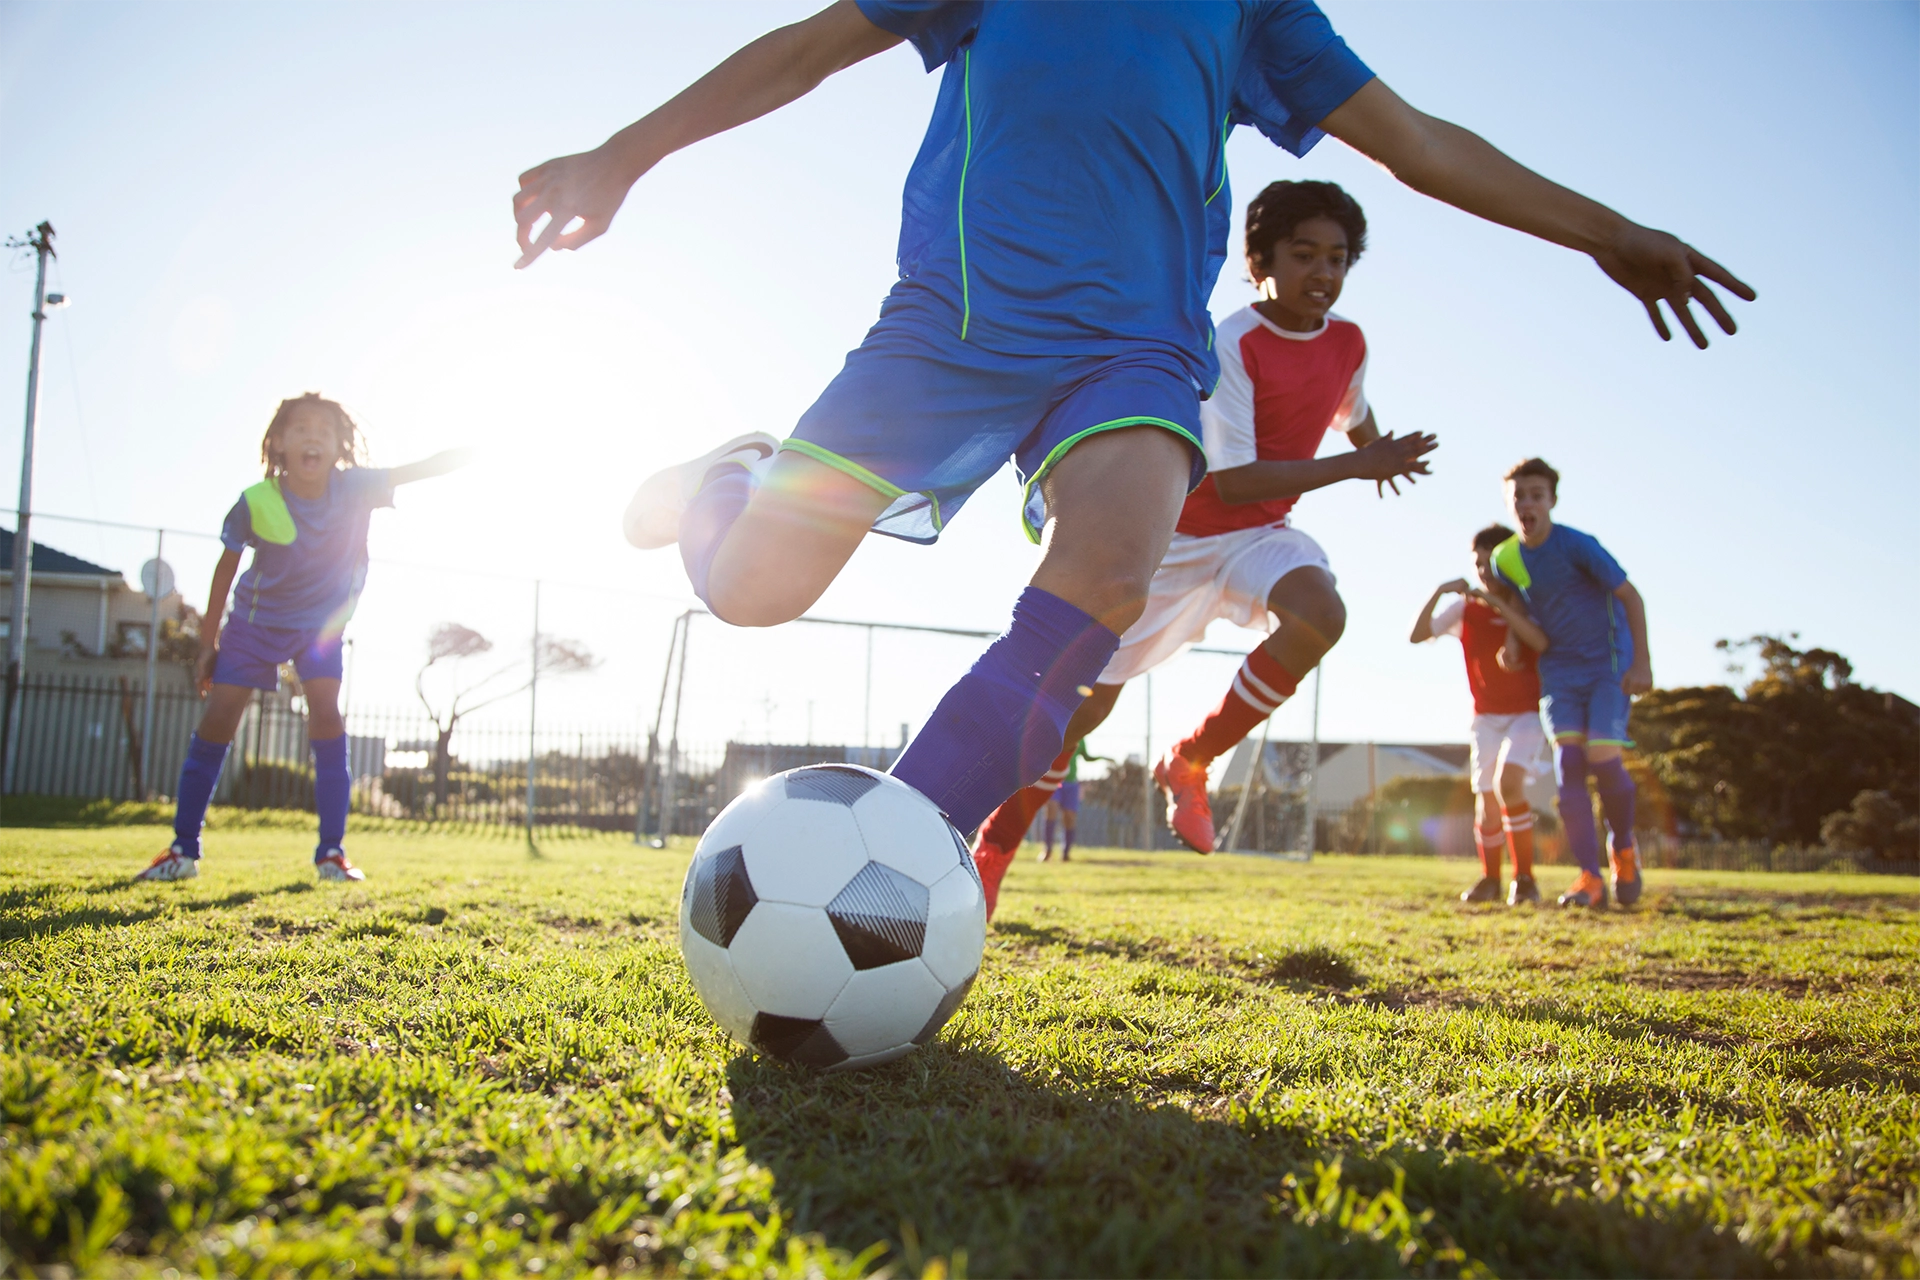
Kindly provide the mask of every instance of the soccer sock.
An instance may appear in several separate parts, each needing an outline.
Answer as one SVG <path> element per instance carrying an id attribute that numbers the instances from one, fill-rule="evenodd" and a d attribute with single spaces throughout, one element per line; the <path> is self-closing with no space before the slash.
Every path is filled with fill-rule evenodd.
<path id="1" fill-rule="evenodd" d="M 1058 777 L 1065 774 L 1064 754 L 1038 783 L 1022 789 L 995 809 L 982 828 L 981 837 L 984 842 L 1003 850 L 1017 848 L 1024 839 L 1034 816 L 1042 810 L 1059 785 Z"/>
<path id="2" fill-rule="evenodd" d="M 1063 825 L 1062 837 L 1063 841 L 1062 850 L 1063 858 L 1071 853 L 1074 844 L 1076 829 L 1074 825 Z"/>
<path id="3" fill-rule="evenodd" d="M 971 831 L 1003 801 L 1039 777 L 1062 748 L 1066 723 L 1118 647 L 1119 637 L 1093 617 L 1053 594 L 1029 585 L 1015 604 L 1011 626 L 948 692 L 891 771 L 935 802 L 961 832 Z"/>
<path id="4" fill-rule="evenodd" d="M 1609 847 L 1614 853 L 1631 848 L 1635 845 L 1634 830 L 1635 803 L 1637 791 L 1623 760 L 1616 758 L 1591 765 L 1609 832 Z"/>
<path id="5" fill-rule="evenodd" d="M 698 492 L 683 514 L 679 529 L 679 545 L 686 572 L 697 596 L 708 605 L 708 577 L 712 562 L 726 534 L 744 511 L 755 489 L 755 479 L 746 467 L 738 463 L 727 462 L 716 465 L 708 474 Z"/>
<path id="6" fill-rule="evenodd" d="M 329 739 L 309 740 L 315 767 L 315 798 L 319 821 L 319 841 L 315 855 L 340 847 L 344 839 L 350 803 L 351 779 L 347 756 L 347 739 L 344 735 Z"/>
<path id="7" fill-rule="evenodd" d="M 1050 856 L 1054 844 L 1056 824 L 1055 819 L 1051 816 L 1047 816 L 1044 820 L 1043 828 L 1044 832 L 1044 844 L 1046 851 Z"/>
<path id="8" fill-rule="evenodd" d="M 176 790 L 176 817 L 174 826 L 176 842 L 184 853 L 196 859 L 200 858 L 200 834 L 207 808 L 218 781 L 223 763 L 229 749 L 228 744 L 207 742 L 196 733 L 191 738 Z"/>
<path id="9" fill-rule="evenodd" d="M 1475 840 L 1485 878 L 1500 878 L 1503 853 L 1506 843 L 1504 833 L 1500 830 L 1489 832 L 1475 826 Z"/>
<path id="10" fill-rule="evenodd" d="M 1529 806 L 1523 803 L 1513 807 L 1502 807 L 1503 823 L 1508 842 L 1511 846 L 1515 878 L 1531 877 L 1533 873 L 1534 841 L 1534 816 Z"/>
<path id="11" fill-rule="evenodd" d="M 1244 661 L 1222 702 L 1190 737 L 1175 746 L 1174 750 L 1196 764 L 1207 764 L 1233 748 L 1295 691 L 1299 680 L 1261 647 L 1252 651 Z"/>
<path id="12" fill-rule="evenodd" d="M 1582 869 L 1596 876 L 1600 874 L 1598 840 L 1587 785 L 1588 762 L 1584 744 L 1564 743 L 1559 746 L 1557 754 L 1559 807 L 1569 852 Z"/>

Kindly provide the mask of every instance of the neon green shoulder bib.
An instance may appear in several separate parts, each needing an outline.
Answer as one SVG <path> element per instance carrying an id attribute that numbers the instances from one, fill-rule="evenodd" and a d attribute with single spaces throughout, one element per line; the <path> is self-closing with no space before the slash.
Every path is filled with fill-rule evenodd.
<path id="1" fill-rule="evenodd" d="M 290 545 L 296 540 L 297 528 L 276 480 L 266 479 L 244 490 L 243 497 L 247 504 L 253 533 L 263 541 L 277 545 Z"/>
<path id="2" fill-rule="evenodd" d="M 1531 587 L 1531 576 L 1525 564 L 1521 551 L 1521 538 L 1515 535 L 1502 542 L 1494 551 L 1492 556 L 1493 564 L 1500 574 L 1523 592 Z"/>

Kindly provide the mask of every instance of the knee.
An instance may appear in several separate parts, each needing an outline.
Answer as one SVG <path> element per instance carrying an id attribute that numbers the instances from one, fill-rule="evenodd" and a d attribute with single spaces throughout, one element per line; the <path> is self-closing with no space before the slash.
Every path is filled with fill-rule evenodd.
<path id="1" fill-rule="evenodd" d="M 346 731 L 344 719 L 336 708 L 309 707 L 308 730 L 310 740 L 329 740 L 343 736 Z"/>
<path id="2" fill-rule="evenodd" d="M 1122 634 L 1143 616 L 1152 578 L 1152 571 L 1128 566 L 1104 565 L 1079 574 L 1076 605 L 1118 635 Z"/>
<path id="3" fill-rule="evenodd" d="M 1283 624 L 1303 628 L 1313 636 L 1323 652 L 1333 647 L 1343 635 L 1347 621 L 1347 610 L 1342 599 L 1329 584 L 1309 590 L 1288 592 L 1287 598 L 1271 600 L 1269 605 L 1282 620 Z"/>
<path id="4" fill-rule="evenodd" d="M 722 621 L 737 627 L 763 628 L 780 625 L 799 617 L 811 603 L 812 599 L 796 600 L 790 594 L 763 590 L 743 590 L 724 581 L 714 580 L 709 583 L 706 602 L 713 615 Z"/>

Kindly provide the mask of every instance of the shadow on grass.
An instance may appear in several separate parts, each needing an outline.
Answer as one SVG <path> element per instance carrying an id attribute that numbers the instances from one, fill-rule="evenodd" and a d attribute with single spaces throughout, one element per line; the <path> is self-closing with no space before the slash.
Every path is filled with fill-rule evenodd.
<path id="1" fill-rule="evenodd" d="M 994 923 L 995 938 L 1019 948 L 1061 947 L 1069 957 L 1107 956 L 1238 978 L 1249 982 L 1298 988 L 1344 990 L 1364 985 L 1366 980 L 1347 957 L 1332 948 L 1317 944 L 1292 949 L 1222 948 L 1206 939 L 1175 940 L 1121 936 L 1085 937 L 1062 927 L 1003 920 Z"/>
<path id="2" fill-rule="evenodd" d="M 75 929 L 125 927 L 172 914 L 227 909 L 246 905 L 261 898 L 312 891 L 315 885 L 306 881 L 292 881 L 263 891 L 241 890 L 213 898 L 199 899 L 183 896 L 171 901 L 150 901 L 137 906 L 83 904 L 59 909 L 54 904 L 74 891 L 62 885 L 37 885 L 0 891 L 0 940 L 49 937 Z M 131 890 L 139 886 L 130 881 L 113 881 L 83 892 L 94 893 Z"/>
<path id="3" fill-rule="evenodd" d="M 1315 1134 L 1266 1124 L 1223 1098 L 1216 1118 L 1175 1106 L 1146 1106 L 1125 1093 L 1029 1082 L 992 1055 L 938 1043 L 886 1068 L 845 1076 L 812 1076 L 744 1055 L 728 1068 L 735 1133 L 749 1156 L 776 1176 L 776 1197 L 801 1228 L 853 1253 L 884 1241 L 896 1263 L 917 1274 L 924 1257 L 965 1253 L 975 1275 L 1383 1275 L 1457 1272 L 1471 1260 L 1504 1274 L 1739 1275 L 1809 1274 L 1818 1257 L 1768 1259 L 1710 1223 L 1709 1207 L 1675 1210 L 1567 1194 L 1555 1202 L 1548 1188 L 1526 1185 L 1513 1170 L 1453 1152 L 1397 1148 L 1383 1155 L 1329 1145 Z"/>

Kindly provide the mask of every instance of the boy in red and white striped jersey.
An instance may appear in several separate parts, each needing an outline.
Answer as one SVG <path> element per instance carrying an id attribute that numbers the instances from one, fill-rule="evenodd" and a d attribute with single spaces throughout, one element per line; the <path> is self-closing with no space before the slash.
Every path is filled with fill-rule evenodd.
<path id="1" fill-rule="evenodd" d="M 1423 458 L 1437 446 L 1433 435 L 1381 436 L 1363 390 L 1368 349 L 1358 325 L 1329 313 L 1365 244 L 1365 218 L 1357 203 L 1336 184 L 1307 181 L 1272 183 L 1249 205 L 1246 236 L 1247 266 L 1260 298 L 1216 327 L 1221 380 L 1200 413 L 1210 474 L 1185 502 L 1175 536 L 1153 579 L 1144 615 L 1123 635 L 1119 649 L 1069 724 L 1066 741 L 1076 742 L 1105 719 L 1125 682 L 1162 664 L 1199 640 L 1216 618 L 1269 632 L 1267 640 L 1247 657 L 1218 708 L 1155 767 L 1155 779 L 1169 795 L 1168 824 L 1196 852 L 1211 852 L 1215 835 L 1206 791 L 1207 767 L 1271 714 L 1342 635 L 1346 615 L 1325 555 L 1314 539 L 1292 526 L 1289 513 L 1301 494 L 1347 479 L 1371 479 L 1383 487 L 1428 471 Z M 1004 803 L 982 827 L 975 857 L 993 903 L 1000 877 L 1045 794 L 1031 787 Z M 1316 459 L 1323 435 L 1340 431 L 1357 447 L 1351 452 Z"/>

